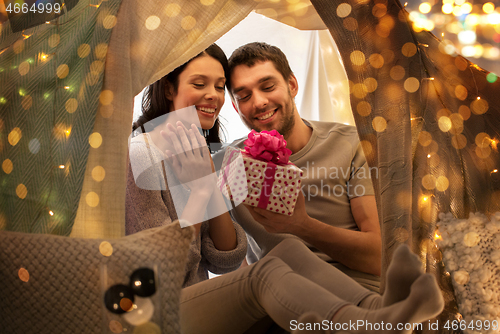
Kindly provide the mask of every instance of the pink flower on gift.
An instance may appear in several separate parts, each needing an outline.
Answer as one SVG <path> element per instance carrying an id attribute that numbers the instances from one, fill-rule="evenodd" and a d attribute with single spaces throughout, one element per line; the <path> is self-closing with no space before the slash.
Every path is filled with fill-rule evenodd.
<path id="1" fill-rule="evenodd" d="M 290 149 L 286 148 L 287 142 L 277 130 L 256 132 L 254 129 L 249 134 L 247 140 L 243 143 L 246 145 L 245 152 L 254 158 L 263 161 L 268 161 L 277 164 L 287 164 L 292 151 Z"/>

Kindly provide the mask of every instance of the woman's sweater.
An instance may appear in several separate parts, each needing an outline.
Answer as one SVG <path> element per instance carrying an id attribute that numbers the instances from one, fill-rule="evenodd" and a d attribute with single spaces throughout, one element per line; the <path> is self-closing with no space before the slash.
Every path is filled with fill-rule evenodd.
<path id="1" fill-rule="evenodd" d="M 161 151 L 152 141 L 148 133 L 131 138 L 129 148 L 129 166 L 126 196 L 126 235 L 132 234 L 142 230 L 168 224 L 178 219 L 189 197 L 189 191 L 184 189 L 166 163 L 162 164 L 164 157 Z M 209 224 L 206 220 L 201 226 L 200 232 L 191 243 L 185 277 L 184 286 L 188 286 L 208 278 L 208 271 L 218 274 L 222 274 L 237 269 L 245 257 L 247 249 L 247 243 L 246 234 L 240 226 L 233 222 L 237 237 L 237 247 L 229 251 L 221 251 L 215 248 L 209 234 Z M 165 181 L 165 176 L 170 184 L 180 184 L 170 189 Z"/>

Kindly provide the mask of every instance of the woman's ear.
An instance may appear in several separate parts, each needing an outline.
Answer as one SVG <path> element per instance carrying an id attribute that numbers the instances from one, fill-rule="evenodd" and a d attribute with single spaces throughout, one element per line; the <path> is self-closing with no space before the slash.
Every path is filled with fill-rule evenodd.
<path id="1" fill-rule="evenodd" d="M 166 82 L 165 89 L 165 95 L 168 101 L 173 101 L 174 93 L 174 89 L 173 85 L 169 82 Z"/>

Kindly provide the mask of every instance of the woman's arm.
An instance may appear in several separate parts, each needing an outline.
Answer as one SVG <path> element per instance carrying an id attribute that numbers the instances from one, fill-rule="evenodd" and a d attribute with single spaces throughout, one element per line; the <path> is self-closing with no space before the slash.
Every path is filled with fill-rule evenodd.
<path id="1" fill-rule="evenodd" d="M 189 130 L 184 127 L 182 123 L 178 123 L 176 128 L 169 124 L 166 131 L 161 132 L 162 136 L 169 142 L 171 148 L 165 152 L 174 171 L 180 181 L 192 191 L 187 205 L 182 214 L 182 218 L 194 223 L 202 221 L 205 211 L 213 218 L 209 219 L 209 234 L 216 249 L 222 251 L 234 250 L 238 245 L 236 233 L 221 193 L 217 188 L 214 165 L 204 139 L 194 125 Z"/>
<path id="2" fill-rule="evenodd" d="M 210 216 L 215 217 L 209 220 L 210 236 L 216 248 L 222 251 L 234 250 L 238 245 L 236 232 L 234 227 L 221 191 L 216 187 L 211 197 L 208 207 Z M 212 171 L 215 174 L 215 167 L 212 159 L 210 156 Z"/>

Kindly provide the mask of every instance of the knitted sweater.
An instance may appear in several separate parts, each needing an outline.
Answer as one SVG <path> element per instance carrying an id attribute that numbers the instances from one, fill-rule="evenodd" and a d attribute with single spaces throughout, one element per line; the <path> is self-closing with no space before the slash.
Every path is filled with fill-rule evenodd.
<path id="1" fill-rule="evenodd" d="M 182 212 L 178 203 L 186 203 L 190 195 L 181 185 L 170 190 L 165 182 L 162 165 L 163 155 L 158 147 L 154 144 L 147 132 L 131 139 L 129 149 L 129 166 L 126 196 L 126 235 L 132 234 L 145 229 L 160 226 L 175 221 Z M 216 249 L 209 235 L 209 225 L 206 220 L 201 226 L 200 232 L 191 243 L 184 284 L 186 286 L 208 279 L 208 271 L 218 274 L 222 274 L 237 269 L 246 255 L 247 247 L 247 241 L 245 233 L 239 225 L 233 222 L 237 237 L 237 247 L 229 251 L 221 251 Z M 176 177 L 168 168 L 164 168 L 168 183 Z M 177 211 L 172 198 L 176 198 Z"/>

